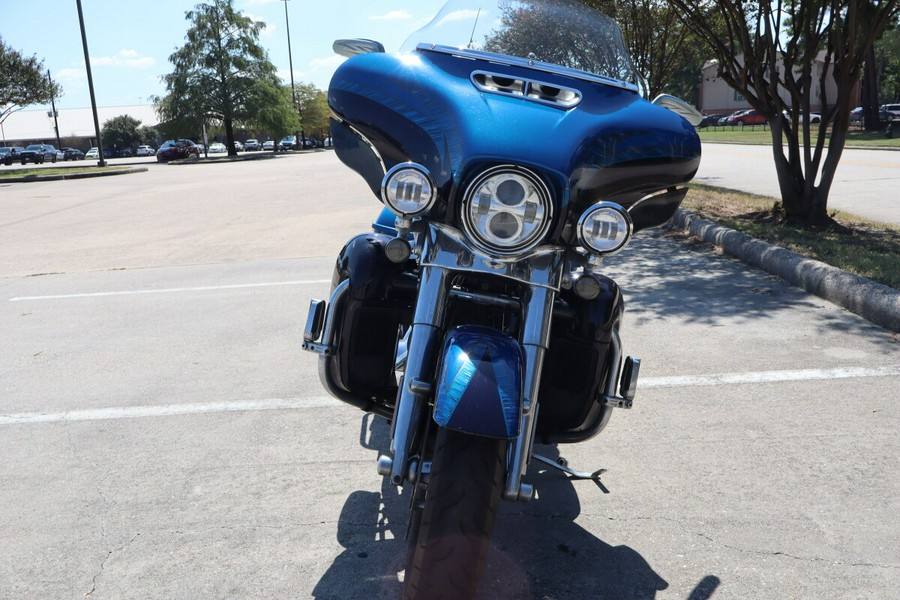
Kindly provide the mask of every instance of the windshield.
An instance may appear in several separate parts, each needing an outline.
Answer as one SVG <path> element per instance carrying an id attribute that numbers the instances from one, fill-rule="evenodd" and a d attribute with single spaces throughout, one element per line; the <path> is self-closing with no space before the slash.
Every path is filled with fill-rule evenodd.
<path id="1" fill-rule="evenodd" d="M 601 13 L 580 3 L 567 0 L 449 0 L 430 23 L 413 34 L 401 47 L 401 51 L 412 52 L 421 44 L 454 48 L 471 54 L 487 53 L 505 55 L 579 71 L 632 84 L 638 83 L 619 28 L 613 20 Z"/>

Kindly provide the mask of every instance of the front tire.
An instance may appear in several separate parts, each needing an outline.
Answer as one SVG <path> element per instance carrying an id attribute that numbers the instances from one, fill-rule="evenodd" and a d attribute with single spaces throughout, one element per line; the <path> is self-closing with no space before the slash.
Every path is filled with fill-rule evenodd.
<path id="1" fill-rule="evenodd" d="M 507 440 L 472 436 L 442 428 L 438 433 L 427 491 L 416 544 L 412 547 L 404 582 L 404 600 L 417 600 L 445 598 L 461 599 L 474 598 L 481 576 L 498 508 L 504 477 Z"/>

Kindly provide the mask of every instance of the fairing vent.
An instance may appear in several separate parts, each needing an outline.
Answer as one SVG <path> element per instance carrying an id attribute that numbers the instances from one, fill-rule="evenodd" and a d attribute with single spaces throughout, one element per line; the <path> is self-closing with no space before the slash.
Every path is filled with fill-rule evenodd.
<path id="1" fill-rule="evenodd" d="M 565 109 L 575 108 L 581 101 L 582 95 L 578 90 L 560 87 L 546 83 L 511 77 L 507 75 L 482 71 L 474 71 L 470 77 L 474 86 L 483 92 L 514 96 L 520 98 Z"/>

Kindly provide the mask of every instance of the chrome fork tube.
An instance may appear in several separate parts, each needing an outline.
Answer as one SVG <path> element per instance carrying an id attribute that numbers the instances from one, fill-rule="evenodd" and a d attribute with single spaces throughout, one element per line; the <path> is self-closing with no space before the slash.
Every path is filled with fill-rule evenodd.
<path id="1" fill-rule="evenodd" d="M 533 443 L 537 412 L 537 401 L 544 358 L 549 344 L 551 320 L 556 293 L 553 289 L 542 287 L 531 287 L 524 303 L 524 319 L 520 342 L 524 351 L 525 364 L 523 392 L 523 411 L 521 416 L 520 433 L 514 444 L 510 446 L 508 461 L 509 467 L 503 495 L 508 500 L 529 500 L 533 495 L 533 487 L 522 483 Z"/>
<path id="2" fill-rule="evenodd" d="M 400 485 L 410 472 L 408 464 L 413 436 L 428 398 L 433 392 L 435 363 L 441 346 L 441 336 L 448 291 L 446 270 L 425 265 L 422 270 L 416 307 L 408 344 L 406 369 L 395 412 L 391 449 L 393 456 L 390 475 L 392 484 Z"/>

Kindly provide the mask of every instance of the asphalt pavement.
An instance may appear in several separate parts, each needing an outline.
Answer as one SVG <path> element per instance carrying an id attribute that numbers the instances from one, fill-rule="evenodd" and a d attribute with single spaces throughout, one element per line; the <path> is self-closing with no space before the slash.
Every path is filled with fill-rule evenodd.
<path id="1" fill-rule="evenodd" d="M 315 357 L 298 349 L 308 300 L 327 295 L 334 257 L 347 237 L 365 229 L 380 207 L 368 188 L 329 152 L 221 165 L 152 166 L 144 173 L 112 178 L 0 185 L 0 496 L 0 598 L 397 598 L 402 567 L 405 498 L 376 475 L 375 460 L 387 443 L 386 426 L 326 396 L 317 379 Z M 652 599 L 891 598 L 900 586 L 900 480 L 898 476 L 900 360 L 898 337 L 864 319 L 737 260 L 658 231 L 641 235 L 606 267 L 626 293 L 625 349 L 644 360 L 634 410 L 616 412 L 607 430 L 587 444 L 539 449 L 550 458 L 560 453 L 578 470 L 608 469 L 603 489 L 535 467 L 528 476 L 539 496 L 528 504 L 503 503 L 489 558 L 483 598 Z"/>

